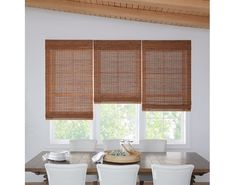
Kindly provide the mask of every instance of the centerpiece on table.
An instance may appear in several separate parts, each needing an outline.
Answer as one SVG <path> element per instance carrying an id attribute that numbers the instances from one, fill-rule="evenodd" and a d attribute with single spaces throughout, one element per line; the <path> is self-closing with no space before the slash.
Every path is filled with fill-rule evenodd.
<path id="1" fill-rule="evenodd" d="M 124 163 L 122 164 L 129 163 L 135 163 L 140 161 L 140 152 L 136 151 L 133 146 L 132 143 L 134 141 L 128 140 L 121 140 L 120 143 L 120 149 L 105 151 L 106 154 L 105 155 L 103 159 L 105 162 L 118 163 Z"/>

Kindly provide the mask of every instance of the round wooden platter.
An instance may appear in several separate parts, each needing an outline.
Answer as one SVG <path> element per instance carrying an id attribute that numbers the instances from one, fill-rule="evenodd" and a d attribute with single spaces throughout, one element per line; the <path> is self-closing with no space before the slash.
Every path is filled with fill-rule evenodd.
<path id="1" fill-rule="evenodd" d="M 116 163 L 123 164 L 132 163 L 136 163 L 140 161 L 140 153 L 136 151 L 126 156 L 116 156 L 109 154 L 111 151 L 106 151 L 106 153 L 103 159 L 105 162 Z"/>

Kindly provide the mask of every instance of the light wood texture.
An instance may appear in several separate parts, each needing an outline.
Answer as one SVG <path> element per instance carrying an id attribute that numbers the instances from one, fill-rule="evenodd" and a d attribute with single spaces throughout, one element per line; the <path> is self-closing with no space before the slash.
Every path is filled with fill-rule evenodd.
<path id="1" fill-rule="evenodd" d="M 119 0 L 118 1 L 110 0 L 46 0 L 26 0 L 26 6 L 33 7 L 49 9 L 53 10 L 69 12 L 108 17 L 115 18 L 134 20 L 139 21 L 151 22 L 174 25 L 193 27 L 205 28 L 209 28 L 209 0 L 147 0 L 148 1 L 140 0 L 123 1 Z"/>
<path id="2" fill-rule="evenodd" d="M 122 164 L 135 163 L 140 161 L 140 154 L 139 152 L 131 153 L 130 155 L 124 156 L 114 156 L 109 154 L 110 151 L 107 151 L 107 154 L 105 155 L 103 160 L 106 162 L 110 162 L 120 164 Z"/>
<path id="3" fill-rule="evenodd" d="M 131 8 L 144 9 L 148 9 L 153 10 L 154 8 L 159 10 L 162 9 L 162 11 L 175 12 L 184 12 L 185 14 L 204 15 L 208 16 L 209 14 L 209 0 L 114 0 L 116 1 L 110 0 L 97 0 L 98 3 L 100 3 L 124 7 L 128 6 L 134 6 Z M 87 2 L 90 0 L 80 0 L 80 2 Z"/>
<path id="4" fill-rule="evenodd" d="M 151 164 L 155 163 L 166 164 L 193 164 L 195 167 L 193 173 L 195 175 L 202 175 L 209 172 L 209 162 L 205 159 L 196 153 L 192 152 L 169 152 L 163 153 L 149 152 L 143 153 L 141 153 L 141 160 L 138 164 L 140 165 L 139 174 L 151 174 Z M 45 174 L 46 172 L 44 165 L 44 164 L 48 162 L 55 163 L 69 163 L 73 164 L 74 163 L 87 163 L 88 165 L 87 173 L 90 174 L 97 174 L 96 165 L 92 162 L 91 157 L 96 154 L 93 152 L 75 152 L 71 153 L 70 160 L 71 161 L 63 162 L 59 162 L 43 161 L 42 156 L 47 152 L 43 151 L 45 152 L 41 152 L 36 156 L 26 163 L 25 167 L 25 171 L 28 172 L 32 172 L 39 175 L 40 174 Z"/>

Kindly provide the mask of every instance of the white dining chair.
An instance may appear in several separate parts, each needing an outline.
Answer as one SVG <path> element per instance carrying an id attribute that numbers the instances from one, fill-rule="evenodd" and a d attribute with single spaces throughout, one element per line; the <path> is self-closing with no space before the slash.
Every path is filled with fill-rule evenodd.
<path id="1" fill-rule="evenodd" d="M 147 139 L 143 140 L 140 140 L 139 143 L 139 147 L 141 152 L 166 152 L 167 140 L 155 139 Z M 152 175 L 139 175 L 139 177 L 140 185 L 144 185 L 144 182 L 147 181 L 153 181 Z"/>
<path id="2" fill-rule="evenodd" d="M 152 164 L 151 166 L 153 178 L 153 184 L 156 185 L 190 185 L 192 173 L 194 168 L 194 165 L 189 164 L 187 165 L 168 165 Z"/>
<path id="3" fill-rule="evenodd" d="M 74 140 L 71 140 L 69 141 L 70 149 L 71 152 L 77 152 L 75 151 L 82 152 L 91 152 L 96 150 L 97 140 L 93 139 L 78 139 Z"/>
<path id="4" fill-rule="evenodd" d="M 109 140 L 103 140 L 104 150 L 104 151 L 111 150 L 115 150 L 120 149 L 120 139 L 113 139 Z"/>
<path id="5" fill-rule="evenodd" d="M 97 164 L 97 170 L 98 172 L 100 185 L 136 185 L 138 171 L 139 169 L 139 165 L 113 165 L 101 164 Z"/>
<path id="6" fill-rule="evenodd" d="M 85 185 L 85 181 L 87 168 L 87 164 L 56 164 L 46 163 L 45 165 L 46 171 L 48 178 L 49 185 Z"/>
<path id="7" fill-rule="evenodd" d="M 69 142 L 70 148 L 70 152 L 92 152 L 96 151 L 97 140 L 93 139 L 77 139 L 75 140 L 70 140 Z M 98 180 L 98 176 L 96 175 L 87 175 L 86 178 L 86 182 L 93 182 L 94 185 L 96 185 Z"/>

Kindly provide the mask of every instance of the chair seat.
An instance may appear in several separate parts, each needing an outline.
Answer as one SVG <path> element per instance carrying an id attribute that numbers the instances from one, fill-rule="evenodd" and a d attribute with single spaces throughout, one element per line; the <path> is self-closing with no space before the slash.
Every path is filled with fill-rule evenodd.
<path id="1" fill-rule="evenodd" d="M 209 182 L 196 182 L 192 185 L 209 185 Z"/>

